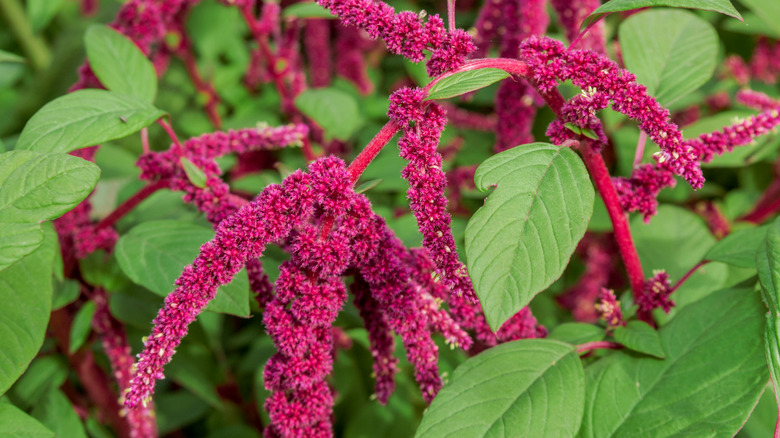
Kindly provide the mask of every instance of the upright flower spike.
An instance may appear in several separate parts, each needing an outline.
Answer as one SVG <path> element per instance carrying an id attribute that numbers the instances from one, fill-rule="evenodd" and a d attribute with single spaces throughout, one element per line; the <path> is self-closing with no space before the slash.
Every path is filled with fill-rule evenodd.
<path id="1" fill-rule="evenodd" d="M 442 170 L 442 157 L 437 151 L 439 139 L 446 123 L 446 118 L 441 107 L 434 103 L 424 105 L 425 92 L 420 89 L 404 88 L 391 95 L 391 103 L 388 116 L 402 127 L 403 135 L 398 142 L 402 157 L 409 162 L 401 174 L 409 183 L 408 199 L 423 238 L 423 246 L 428 249 L 445 283 L 459 294 L 463 294 L 472 301 L 477 300 L 464 265 L 459 261 L 457 251 L 450 227 L 451 218 L 446 208 L 447 202 L 444 192 L 446 185 L 446 178 Z"/>
<path id="2" fill-rule="evenodd" d="M 377 43 L 375 43 L 363 37 L 365 31 L 338 25 L 335 45 L 337 55 L 335 68 L 338 75 L 352 82 L 363 95 L 368 95 L 373 91 L 374 85 L 368 77 L 367 72 L 367 68 L 364 56 L 365 52 Z"/>
<path id="3" fill-rule="evenodd" d="M 551 0 L 551 3 L 556 12 L 567 39 L 570 43 L 576 40 L 581 34 L 580 28 L 585 18 L 602 4 L 600 0 Z M 600 20 L 589 28 L 587 32 L 572 48 L 589 49 L 599 53 L 605 53 L 604 21 Z"/>
<path id="4" fill-rule="evenodd" d="M 259 257 L 267 244 L 280 241 L 288 236 L 292 229 L 308 221 L 314 211 L 314 207 L 324 197 L 311 189 L 313 185 L 332 185 L 334 176 L 333 167 L 344 167 L 338 158 L 325 158 L 311 164 L 309 174 L 298 171 L 287 177 L 282 184 L 269 186 L 251 203 L 244 206 L 237 212 L 219 224 L 215 238 L 202 246 L 200 253 L 191 266 L 187 266 L 176 282 L 177 287 L 166 299 L 163 307 L 154 321 L 154 327 L 136 364 L 136 373 L 126 394 L 125 404 L 130 408 L 146 403 L 153 392 L 155 380 L 163 377 L 162 368 L 171 358 L 176 348 L 186 334 L 188 326 L 215 295 L 218 286 L 228 283 L 250 257 Z"/>
<path id="5" fill-rule="evenodd" d="M 656 308 L 662 308 L 667 314 L 675 304 L 670 298 L 670 295 L 673 291 L 669 281 L 669 275 L 664 271 L 660 270 L 654 272 L 653 277 L 647 280 L 643 293 L 636 301 L 640 312 L 649 312 Z"/>
<path id="6" fill-rule="evenodd" d="M 625 322 L 623 319 L 620 303 L 611 289 L 602 288 L 600 295 L 600 302 L 596 305 L 596 309 L 604 320 L 606 321 L 609 328 L 614 328 L 620 326 L 625 326 Z"/>

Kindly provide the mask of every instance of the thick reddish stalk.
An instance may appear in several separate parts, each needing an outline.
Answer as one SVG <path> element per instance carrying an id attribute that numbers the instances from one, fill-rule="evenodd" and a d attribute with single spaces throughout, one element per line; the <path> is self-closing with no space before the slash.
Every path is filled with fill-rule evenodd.
<path id="1" fill-rule="evenodd" d="M 176 134 L 171 125 L 162 119 L 158 119 L 157 122 L 166 132 L 169 136 L 171 140 L 177 147 L 181 147 L 181 144 Z"/>
<path id="2" fill-rule="evenodd" d="M 692 268 L 685 274 L 683 276 L 671 289 L 670 293 L 674 292 L 686 281 L 700 268 L 710 262 L 707 260 L 703 260 L 697 264 Z"/>
<path id="3" fill-rule="evenodd" d="M 621 344 L 613 342 L 607 341 L 595 341 L 581 344 L 577 346 L 577 352 L 581 353 L 597 349 L 622 349 L 623 347 Z"/>
<path id="4" fill-rule="evenodd" d="M 384 126 L 352 162 L 347 169 L 350 176 L 350 181 L 352 184 L 356 183 L 360 176 L 382 149 L 392 138 L 401 128 L 392 120 L 387 122 Z"/>
<path id="5" fill-rule="evenodd" d="M 776 178 L 770 185 L 759 200 L 752 211 L 740 218 L 740 220 L 757 224 L 760 224 L 772 215 L 780 211 L 780 178 Z"/>
<path id="6" fill-rule="evenodd" d="M 182 49 L 177 51 L 179 56 L 183 60 L 187 72 L 197 91 L 206 95 L 207 99 L 204 108 L 208 117 L 212 124 L 217 129 L 221 129 L 222 123 L 221 118 L 218 112 L 218 107 L 220 100 L 212 84 L 204 80 L 199 72 L 196 61 L 191 49 L 191 43 L 185 38 L 182 43 Z"/>
<path id="7" fill-rule="evenodd" d="M 112 226 L 120 219 L 155 192 L 169 186 L 169 180 L 163 179 L 156 182 L 149 184 L 142 188 L 136 193 L 120 205 L 111 213 L 98 223 L 95 226 L 95 231 Z"/>

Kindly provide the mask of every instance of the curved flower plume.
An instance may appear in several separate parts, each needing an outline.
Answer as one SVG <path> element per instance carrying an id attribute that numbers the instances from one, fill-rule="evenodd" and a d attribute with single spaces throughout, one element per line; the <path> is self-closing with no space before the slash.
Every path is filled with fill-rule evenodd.
<path id="1" fill-rule="evenodd" d="M 550 92 L 562 81 L 570 80 L 577 86 L 591 94 L 602 93 L 612 102 L 612 108 L 639 122 L 640 129 L 644 130 L 660 146 L 661 152 L 657 160 L 666 168 L 683 177 L 695 188 L 700 188 L 704 181 L 695 150 L 683 142 L 682 135 L 676 125 L 670 122 L 670 112 L 659 105 L 655 99 L 647 94 L 646 88 L 636 82 L 636 77 L 629 72 L 618 67 L 615 62 L 590 50 L 566 50 L 562 43 L 548 38 L 538 38 L 534 37 L 525 41 L 521 48 L 523 58 L 529 66 L 533 80 L 542 92 Z"/>
<path id="2" fill-rule="evenodd" d="M 426 15 L 407 11 L 396 14 L 394 8 L 381 1 L 371 0 L 318 0 L 318 3 L 339 17 L 345 25 L 354 26 L 366 31 L 371 39 L 382 38 L 391 53 L 402 55 L 415 62 L 422 61 L 425 57 L 424 50 L 432 51 L 431 58 L 426 62 L 429 76 L 434 77 L 463 64 L 467 55 L 475 49 L 469 34 L 459 29 L 447 31 L 441 18 L 437 15 L 429 16 L 427 22 L 422 21 Z"/>

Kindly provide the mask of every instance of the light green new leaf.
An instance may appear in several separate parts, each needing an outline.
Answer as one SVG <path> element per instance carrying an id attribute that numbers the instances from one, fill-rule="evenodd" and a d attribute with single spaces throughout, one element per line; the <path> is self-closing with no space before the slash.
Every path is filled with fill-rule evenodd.
<path id="1" fill-rule="evenodd" d="M 584 234 L 593 209 L 594 191 L 584 165 L 576 153 L 567 148 L 544 143 L 533 143 L 520 146 L 495 155 L 481 164 L 475 174 L 475 186 L 482 191 L 495 187 L 485 200 L 485 204 L 469 220 L 465 233 L 465 241 L 468 270 L 490 326 L 494 330 L 531 301 L 533 297 L 554 282 L 563 272 L 577 244 Z"/>
<path id="2" fill-rule="evenodd" d="M 91 323 L 96 310 L 96 305 L 94 301 L 89 301 L 77 312 L 73 319 L 69 340 L 69 351 L 71 354 L 79 349 L 84 343 L 91 330 Z"/>
<path id="3" fill-rule="evenodd" d="M 575 345 L 603 340 L 605 336 L 605 330 L 601 327 L 591 324 L 572 322 L 557 325 L 549 334 L 547 339 L 554 339 Z"/>
<path id="4" fill-rule="evenodd" d="M 35 419 L 16 407 L 9 403 L 0 403 L 0 436 L 13 437 L 38 438 L 54 438 L 55 434 Z"/>
<path id="5" fill-rule="evenodd" d="M 318 125 L 324 129 L 326 136 L 344 140 L 348 140 L 362 125 L 364 121 L 358 106 L 357 100 L 351 95 L 343 91 L 333 88 L 307 89 L 295 98 L 295 105 L 298 110 L 315 121 Z"/>
<path id="6" fill-rule="evenodd" d="M 666 355 L 665 360 L 639 356 L 623 351 L 613 353 L 587 368 L 586 407 L 580 436 L 584 438 L 633 437 L 706 437 L 734 436 L 748 417 L 765 387 L 768 377 L 764 355 L 763 337 L 765 309 L 753 287 L 715 292 L 683 309 L 659 332 Z"/>
<path id="7" fill-rule="evenodd" d="M 488 86 L 510 76 L 503 70 L 495 68 L 485 68 L 460 72 L 445 77 L 439 81 L 432 87 L 426 100 L 445 99 L 465 94 Z"/>
<path id="8" fill-rule="evenodd" d="M 167 296 L 175 287 L 174 283 L 187 265 L 191 264 L 198 254 L 201 246 L 214 237 L 214 230 L 185 221 L 152 221 L 138 225 L 132 229 L 117 242 L 115 253 L 118 263 L 125 274 L 135 283 L 143 286 L 161 296 Z M 228 313 L 244 317 L 249 316 L 249 286 L 246 271 L 242 270 L 234 278 L 230 284 L 219 288 L 217 295 L 207 308 L 215 312 Z"/>
<path id="9" fill-rule="evenodd" d="M 780 23 L 777 19 L 780 15 L 780 3 L 776 0 L 741 0 L 739 1 L 755 13 L 756 16 L 764 22 L 764 24 L 771 28 L 775 35 L 780 35 Z"/>
<path id="10" fill-rule="evenodd" d="M 758 248 L 762 245 L 767 234 L 768 226 L 760 226 L 762 227 L 751 228 L 734 231 L 718 242 L 708 251 L 704 258 L 708 260 L 726 263 L 734 266 L 746 268 L 755 268 L 756 254 Z"/>
<path id="11" fill-rule="evenodd" d="M 48 103 L 32 116 L 25 126 L 16 145 L 16 149 L 27 149 L 42 152 L 67 152 L 127 136 L 151 124 L 166 113 L 137 97 L 96 89 L 83 89 L 60 97 Z"/>
<path id="12" fill-rule="evenodd" d="M 58 13 L 63 3 L 63 0 L 27 0 L 26 3 L 27 14 L 34 33 L 38 33 L 46 27 L 54 16 Z"/>
<path id="13" fill-rule="evenodd" d="M 157 76 L 153 65 L 143 53 L 129 38 L 105 25 L 92 25 L 87 29 L 84 39 L 88 60 L 91 68 L 105 88 L 111 91 L 133 96 L 150 103 L 154 101 L 157 90 Z"/>
<path id="14" fill-rule="evenodd" d="M 186 174 L 188 179 L 191 183 L 197 187 L 201 188 L 205 188 L 206 184 L 206 176 L 203 170 L 198 167 L 192 161 L 185 157 L 180 157 L 180 162 Z"/>
<path id="15" fill-rule="evenodd" d="M 54 255 L 58 249 L 56 233 L 50 223 L 44 227 L 44 240 L 39 248 L 0 273 L 0 301 L 8 311 L 0 312 L 0 387 L 0 396 L 4 393 L 24 371 L 37 353 L 42 344 L 50 313 L 53 287 L 52 282 Z M 4 422 L 0 419 L 0 431 Z"/>
<path id="16" fill-rule="evenodd" d="M 336 19 L 338 18 L 329 11 L 318 4 L 314 2 L 301 2 L 285 7 L 282 12 L 282 17 L 285 18 L 291 17 L 300 18 L 315 18 Z"/>
<path id="17" fill-rule="evenodd" d="M 717 59 L 718 45 L 718 36 L 711 24 L 692 13 L 682 10 L 650 10 L 631 16 L 622 23 L 619 29 L 619 37 L 626 68 L 637 76 L 637 80 L 646 86 L 649 94 L 654 96 L 662 106 L 667 106 L 703 85 L 713 74 Z"/>
<path id="18" fill-rule="evenodd" d="M 590 14 L 582 23 L 581 28 L 583 29 L 604 16 L 611 13 L 656 6 L 663 7 L 689 8 L 694 9 L 708 10 L 720 13 L 742 20 L 742 17 L 729 0 L 611 0 L 602 5 Z M 771 2 L 775 0 L 763 0 Z"/>
<path id="19" fill-rule="evenodd" d="M 663 359 L 665 355 L 658 332 L 645 322 L 641 321 L 631 321 L 625 326 L 617 327 L 614 332 L 614 337 L 616 341 L 631 350 L 657 357 Z"/>
<path id="20" fill-rule="evenodd" d="M 0 63 L 25 63 L 25 58 L 16 54 L 2 50 L 0 50 Z"/>
<path id="21" fill-rule="evenodd" d="M 780 317 L 780 217 L 770 224 L 769 223 L 765 239 L 759 246 L 755 256 L 756 267 L 758 271 L 759 278 L 763 291 L 763 295 L 770 308 L 770 312 L 775 316 Z"/>
<path id="22" fill-rule="evenodd" d="M 61 216 L 87 197 L 95 186 L 100 174 L 100 169 L 94 164 L 80 158 L 58 153 L 42 154 L 29 151 L 13 151 L 0 154 L 0 243 L 0 272 L 37 248 L 43 239 L 40 222 Z"/>
<path id="23" fill-rule="evenodd" d="M 458 367 L 426 411 L 415 436 L 419 438 L 463 437 L 572 437 L 580 426 L 584 404 L 584 385 L 582 365 L 574 346 L 553 340 L 534 339 L 510 342 L 497 346 L 469 359 Z"/>

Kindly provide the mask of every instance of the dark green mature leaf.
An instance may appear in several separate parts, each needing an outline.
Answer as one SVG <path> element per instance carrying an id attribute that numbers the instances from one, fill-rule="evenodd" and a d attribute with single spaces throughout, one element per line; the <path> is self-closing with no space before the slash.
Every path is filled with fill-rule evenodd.
<path id="1" fill-rule="evenodd" d="M 665 360 L 637 356 L 626 352 L 616 352 L 587 368 L 586 408 L 580 437 L 634 437 L 733 436 L 744 423 L 762 392 L 768 377 L 765 362 L 762 336 L 764 307 L 753 288 L 721 290 L 685 308 L 659 332 L 666 355 Z"/>
<path id="2" fill-rule="evenodd" d="M 673 281 L 679 279 L 692 267 L 702 260 L 708 249 L 714 245 L 715 241 L 705 223 L 699 216 L 687 210 L 677 207 L 662 204 L 658 209 L 658 214 L 646 225 L 640 216 L 633 217 L 630 224 L 635 244 L 646 276 L 651 276 L 654 270 L 665 269 Z"/>
<path id="3" fill-rule="evenodd" d="M 282 17 L 287 18 L 287 17 L 306 18 L 315 18 L 338 19 L 331 12 L 314 2 L 301 2 L 303 3 L 298 3 L 285 7 L 282 13 Z"/>
<path id="4" fill-rule="evenodd" d="M 206 184 L 206 176 L 203 170 L 198 167 L 192 161 L 185 157 L 181 157 L 180 162 L 190 182 L 197 187 L 201 188 L 205 188 Z"/>
<path id="5" fill-rule="evenodd" d="M 72 353 L 76 351 L 84 344 L 91 329 L 91 323 L 96 309 L 96 305 L 94 301 L 89 301 L 78 311 L 74 317 L 71 327 L 69 342 L 69 352 Z"/>
<path id="6" fill-rule="evenodd" d="M 777 19 L 780 15 L 780 3 L 775 0 L 741 0 L 739 1 L 755 13 L 755 15 L 774 31 L 774 35 L 780 35 L 780 23 Z"/>
<path id="7" fill-rule="evenodd" d="M 717 61 L 718 45 L 718 38 L 714 28 L 706 21 L 687 11 L 681 10 L 649 10 L 632 16 L 625 20 L 619 28 L 619 37 L 626 68 L 637 76 L 637 80 L 646 86 L 649 94 L 654 95 L 661 105 L 666 106 L 700 87 L 712 76 Z"/>
<path id="8" fill-rule="evenodd" d="M 364 124 L 356 99 L 351 95 L 335 88 L 321 88 L 306 90 L 298 95 L 295 100 L 295 106 L 305 115 L 312 119 L 325 130 L 326 136 L 343 140 L 347 140 Z"/>
<path id="9" fill-rule="evenodd" d="M 86 31 L 84 41 L 89 63 L 92 70 L 106 89 L 115 92 L 133 96 L 150 103 L 154 101 L 157 91 L 157 77 L 154 67 L 151 62 L 131 40 L 119 32 L 104 25 L 92 25 Z"/>
<path id="10" fill-rule="evenodd" d="M 709 250 L 705 256 L 707 260 L 723 262 L 732 265 L 745 268 L 756 268 L 756 253 L 758 248 L 762 245 L 767 234 L 768 226 L 761 227 L 751 228 L 734 231 L 718 242 Z"/>
<path id="11" fill-rule="evenodd" d="M 698 9 L 714 11 L 742 20 L 742 17 L 729 0 L 611 0 L 601 6 L 591 13 L 583 22 L 581 26 L 583 29 L 606 15 L 611 13 L 631 10 L 646 7 L 661 6 Z"/>
<path id="12" fill-rule="evenodd" d="M 50 355 L 36 358 L 25 371 L 9 392 L 9 395 L 14 399 L 14 404 L 24 410 L 28 410 L 39 403 L 48 392 L 61 386 L 67 379 L 69 371 L 69 365 L 62 355 Z"/>
<path id="13" fill-rule="evenodd" d="M 4 393 L 24 371 L 35 356 L 42 345 L 51 307 L 52 291 L 52 279 L 54 255 L 58 249 L 56 233 L 51 225 L 47 224 L 44 228 L 43 242 L 39 248 L 0 273 L 0 301 L 8 311 L 0 312 L 0 387 L 0 396 Z"/>
<path id="14" fill-rule="evenodd" d="M 509 77 L 509 74 L 503 70 L 495 68 L 485 68 L 460 72 L 444 77 L 432 87 L 426 100 L 445 99 L 465 94 L 488 86 L 494 83 Z"/>
<path id="15" fill-rule="evenodd" d="M 766 321 L 764 335 L 765 354 L 770 376 L 774 387 L 777 387 L 780 382 L 780 333 L 778 323 L 780 318 L 770 312 L 766 314 Z"/>
<path id="16" fill-rule="evenodd" d="M 175 289 L 174 283 L 185 267 L 193 261 L 198 254 L 200 246 L 214 237 L 214 230 L 184 221 L 153 221 L 144 223 L 133 228 L 117 242 L 115 253 L 120 266 L 124 272 L 132 281 L 149 289 L 160 296 L 165 296 Z M 245 317 L 249 315 L 249 286 L 246 271 L 242 269 L 229 285 L 220 288 L 216 297 L 207 308 L 209 310 L 233 314 Z"/>
<path id="17" fill-rule="evenodd" d="M 473 437 L 542 437 L 573 436 L 579 428 L 584 404 L 584 386 L 582 366 L 573 346 L 558 341 L 534 339 L 510 342 L 495 347 L 467 360 L 454 371 L 450 380 L 439 393 L 425 413 L 415 436 L 419 438 L 452 436 Z"/>
<path id="18" fill-rule="evenodd" d="M 0 154 L 0 243 L 0 271 L 4 269 L 36 249 L 44 238 L 40 223 L 46 220 L 57 218 L 82 201 L 94 188 L 101 172 L 96 165 L 80 158 L 62 154 L 44 154 L 28 151 L 12 151 Z"/>
<path id="19" fill-rule="evenodd" d="M 557 340 L 576 345 L 603 340 L 605 336 L 605 330 L 601 327 L 591 324 L 570 322 L 561 324 L 557 326 L 549 333 L 548 338 Z"/>
<path id="20" fill-rule="evenodd" d="M 9 403 L 0 403 L 0 436 L 13 437 L 38 438 L 53 438 L 55 434 L 35 419 Z"/>
<path id="21" fill-rule="evenodd" d="M 763 243 L 759 246 L 755 256 L 755 261 L 765 300 L 769 306 L 771 314 L 780 317 L 780 217 L 772 223 L 768 225 L 768 229 Z"/>
<path id="22" fill-rule="evenodd" d="M 81 438 L 87 438 L 84 427 L 79 417 L 75 411 L 69 400 L 59 389 L 53 388 L 40 403 L 35 406 L 31 414 L 45 426 L 54 432 L 56 437 Z"/>
<path id="23" fill-rule="evenodd" d="M 617 327 L 614 332 L 614 337 L 616 341 L 631 350 L 657 357 L 663 359 L 665 355 L 658 332 L 648 324 L 642 321 L 630 321 L 625 327 Z"/>
<path id="24" fill-rule="evenodd" d="M 567 148 L 544 143 L 534 143 L 516 147 L 491 157 L 480 165 L 475 174 L 475 186 L 484 192 L 493 187 L 484 204 L 470 219 L 466 228 L 465 237 L 468 270 L 490 326 L 496 330 L 510 317 L 529 303 L 534 296 L 546 288 L 562 274 L 577 244 L 584 234 L 593 209 L 594 191 L 584 165 L 576 153 Z"/>
<path id="25" fill-rule="evenodd" d="M 31 117 L 25 126 L 16 145 L 16 149 L 27 149 L 42 152 L 67 152 L 127 136 L 149 125 L 166 113 L 137 97 L 96 89 L 83 89 L 60 97 L 48 103 Z"/>

